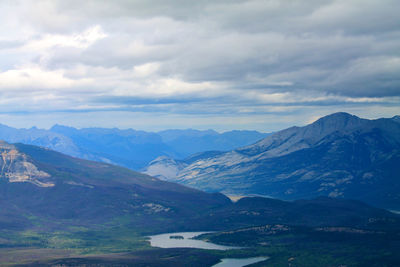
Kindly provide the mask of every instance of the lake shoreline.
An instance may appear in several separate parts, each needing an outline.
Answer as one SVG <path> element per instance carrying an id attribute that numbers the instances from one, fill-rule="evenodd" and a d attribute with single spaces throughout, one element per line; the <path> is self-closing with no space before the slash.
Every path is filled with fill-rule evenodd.
<path id="1" fill-rule="evenodd" d="M 224 246 L 213 243 L 200 240 L 194 238 L 199 236 L 203 234 L 212 233 L 214 231 L 205 231 L 203 232 L 181 232 L 167 233 L 149 236 L 149 242 L 152 247 L 163 248 L 192 248 L 214 250 L 224 250 L 239 249 L 243 249 L 243 247 Z M 211 267 L 239 267 L 263 261 L 269 259 L 269 257 L 252 257 L 250 258 L 222 258 L 219 262 Z"/>

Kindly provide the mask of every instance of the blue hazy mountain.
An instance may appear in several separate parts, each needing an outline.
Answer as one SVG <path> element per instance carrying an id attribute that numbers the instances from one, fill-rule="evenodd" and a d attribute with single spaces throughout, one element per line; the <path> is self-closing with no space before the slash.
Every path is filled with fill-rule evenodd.
<path id="1" fill-rule="evenodd" d="M 160 155 L 178 156 L 172 148 L 165 144 L 160 136 L 154 133 L 129 129 L 128 130 L 97 128 L 91 128 L 77 129 L 70 127 L 55 125 L 50 130 L 50 132 L 60 134 L 69 138 L 76 146 L 80 148 L 80 154 L 75 156 L 87 159 L 112 163 L 128 167 L 134 169 L 139 169 L 149 161 Z M 66 152 L 58 150 L 61 152 Z"/>
<path id="2" fill-rule="evenodd" d="M 171 147 L 182 157 L 187 157 L 198 152 L 211 151 L 228 151 L 238 147 L 239 143 L 244 146 L 249 145 L 267 136 L 268 134 L 255 131 L 236 130 L 222 133 L 221 134 L 212 130 L 200 131 L 198 130 L 188 129 L 186 130 L 167 130 L 158 132 L 164 142 Z"/>
<path id="3" fill-rule="evenodd" d="M 222 133 L 218 133 L 212 130 L 201 131 L 192 129 L 184 130 L 168 130 L 157 133 L 153 132 L 140 131 L 131 129 L 123 130 L 115 128 L 110 129 L 104 128 L 88 128 L 78 129 L 60 125 L 56 125 L 48 130 L 35 128 L 25 129 L 18 129 L 10 127 L 4 125 L 0 125 L 0 139 L 12 143 L 22 143 L 46 147 L 51 149 L 68 155 L 85 159 L 116 164 L 138 170 L 145 166 L 151 161 L 160 156 L 166 156 L 178 159 L 182 159 L 192 154 L 209 150 L 218 150 L 227 151 L 256 142 L 267 135 L 254 131 L 234 131 Z"/>
<path id="4" fill-rule="evenodd" d="M 400 210 L 400 124 L 399 117 L 372 120 L 362 119 L 346 113 L 336 113 L 322 118 L 311 124 L 303 127 L 292 127 L 272 134 L 252 145 L 222 153 L 200 153 L 186 160 L 173 162 L 164 157 L 154 160 L 147 168 L 146 173 L 211 192 L 221 191 L 230 194 L 239 195 L 260 194 L 288 200 L 325 196 L 358 199 L 382 207 Z"/>

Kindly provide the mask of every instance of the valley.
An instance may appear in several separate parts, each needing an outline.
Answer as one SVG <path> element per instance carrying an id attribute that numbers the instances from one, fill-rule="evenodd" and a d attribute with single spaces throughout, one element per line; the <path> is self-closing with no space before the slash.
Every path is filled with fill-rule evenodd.
<path id="1" fill-rule="evenodd" d="M 222 0 L 218 1 L 152 0 L 0 0 L 0 267 L 400 267 L 400 0 Z"/>
<path id="2" fill-rule="evenodd" d="M 378 208 L 357 200 L 352 200 L 336 195 L 314 195 L 303 189 L 304 199 L 281 200 L 256 194 L 228 196 L 217 192 L 206 192 L 167 181 L 112 164 L 75 158 L 43 147 L 1 142 L 0 211 L 0 261 L 2 266 L 53 266 L 57 265 L 76 266 L 213 266 L 234 258 L 238 264 L 244 259 L 263 258 L 258 262 L 254 262 L 252 266 L 311 266 L 363 266 L 367 263 L 371 266 L 395 266 L 400 260 L 397 255 L 400 245 L 400 215 Z M 306 160 L 317 162 L 319 155 L 313 147 L 294 151 L 272 159 L 266 158 L 259 162 L 270 162 L 268 166 L 291 166 L 295 168 Z M 208 152 L 190 156 L 184 164 L 198 164 L 213 157 L 220 157 L 233 152 Z M 154 245 L 154 238 L 164 238 L 164 245 Z M 191 239 L 187 232 L 203 232 L 200 236 Z M 253 151 L 255 147 L 237 149 L 237 151 Z M 392 159 L 396 158 L 396 150 L 389 149 Z M 269 138 L 277 138 L 273 135 L 258 143 L 268 142 Z M 397 141 L 385 139 L 395 147 Z M 332 160 L 326 167 L 334 166 L 337 162 Z M 267 173 L 275 174 L 271 167 Z M 396 129 L 397 124 L 388 123 Z M 321 146 L 325 141 L 316 141 Z M 378 153 L 376 158 L 385 158 Z M 323 145 L 321 149 L 330 151 Z M 237 164 L 232 157 L 232 164 Z M 260 185 L 255 183 L 253 189 Z M 180 248 L 178 242 L 183 242 Z"/>
<path id="3" fill-rule="evenodd" d="M 295 266 L 338 266 L 342 265 L 351 266 L 396 266 L 400 259 L 398 253 L 400 237 L 396 231 L 378 231 L 366 230 L 344 227 L 319 227 L 315 228 L 290 226 L 279 224 L 274 224 L 210 233 L 199 236 L 198 238 L 227 246 L 241 246 L 241 249 L 221 250 L 216 250 L 189 248 L 152 248 L 144 239 L 142 246 L 136 247 L 131 244 L 119 247 L 120 251 L 115 250 L 117 243 L 109 244 L 109 250 L 96 251 L 89 251 L 79 247 L 64 249 L 34 248 L 0 248 L 0 260 L 4 263 L 9 262 L 10 266 L 53 266 L 59 264 L 70 266 L 84 266 L 84 264 L 97 264 L 101 266 L 205 266 L 213 266 L 223 259 L 233 258 L 238 259 L 264 257 L 264 260 L 253 266 L 287 266 L 289 262 Z M 94 240 L 99 236 L 93 236 Z"/>

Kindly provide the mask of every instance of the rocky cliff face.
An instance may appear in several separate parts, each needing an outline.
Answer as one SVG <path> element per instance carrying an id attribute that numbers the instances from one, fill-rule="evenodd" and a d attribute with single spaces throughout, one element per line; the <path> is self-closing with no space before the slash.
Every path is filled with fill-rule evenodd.
<path id="1" fill-rule="evenodd" d="M 260 194 L 285 199 L 309 198 L 319 196 L 341 197 L 359 199 L 378 206 L 400 209 L 400 176 L 400 124 L 396 118 L 389 119 L 367 120 L 345 113 L 337 113 L 322 118 L 311 124 L 304 127 L 293 127 L 276 133 L 252 145 L 228 152 L 206 157 L 201 157 L 180 169 L 173 180 L 190 186 L 208 191 L 220 191 L 234 195 Z"/>
<path id="2" fill-rule="evenodd" d="M 175 160 L 166 156 L 161 156 L 150 162 L 146 169 L 143 172 L 151 176 L 156 177 L 162 180 L 170 180 L 176 178 L 180 171 L 181 170 L 189 164 L 187 164 L 181 161 Z"/>
<path id="3" fill-rule="evenodd" d="M 15 146 L 7 143 L 3 141 L 0 141 L 0 151 L 1 155 L 0 160 L 0 177 L 6 179 L 10 182 L 29 182 L 41 187 L 51 187 L 55 185 L 48 179 L 51 177 L 47 172 L 41 171 L 30 161 L 28 156 L 18 151 Z"/>

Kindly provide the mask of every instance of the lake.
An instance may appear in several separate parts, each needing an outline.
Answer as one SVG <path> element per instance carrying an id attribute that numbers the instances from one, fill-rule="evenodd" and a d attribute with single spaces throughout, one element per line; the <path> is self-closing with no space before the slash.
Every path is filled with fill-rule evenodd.
<path id="1" fill-rule="evenodd" d="M 227 258 L 220 260 L 223 261 L 219 263 L 212 266 L 213 267 L 241 267 L 255 263 L 263 261 L 268 259 L 268 257 L 255 257 L 251 258 L 237 259 L 231 258 Z"/>
<path id="2" fill-rule="evenodd" d="M 236 249 L 240 249 L 241 247 L 228 246 L 218 245 L 210 242 L 206 242 L 201 240 L 191 239 L 202 234 L 209 233 L 212 232 L 180 232 L 178 233 L 168 233 L 150 236 L 150 243 L 152 247 L 167 248 L 191 248 L 208 249 L 223 250 Z M 254 257 L 252 258 L 242 258 L 244 259 L 229 258 L 221 259 L 221 262 L 212 267 L 240 267 L 269 259 L 266 257 Z"/>
<path id="3" fill-rule="evenodd" d="M 241 247 L 226 246 L 214 244 L 209 242 L 204 242 L 206 241 L 192 239 L 192 238 L 206 233 L 211 233 L 209 232 L 181 232 L 179 233 L 168 233 L 150 236 L 150 242 L 151 246 L 155 247 L 166 248 L 191 248 L 208 249 L 223 250 L 234 249 L 238 249 Z"/>

